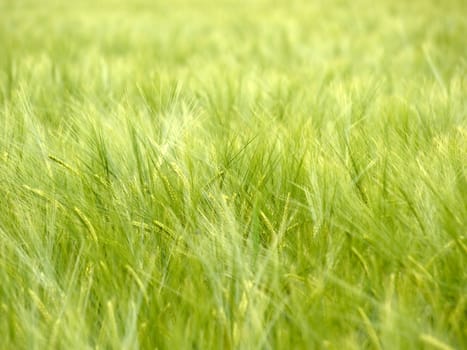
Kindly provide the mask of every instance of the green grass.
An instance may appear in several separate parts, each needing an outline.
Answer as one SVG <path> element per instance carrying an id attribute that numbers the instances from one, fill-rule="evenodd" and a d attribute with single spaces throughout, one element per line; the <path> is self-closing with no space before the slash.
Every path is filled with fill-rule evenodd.
<path id="1" fill-rule="evenodd" d="M 359 1 L 107 1 L 0 0 L 0 336 L 2 349 L 465 349 L 467 345 L 467 223 L 467 3 L 461 0 Z"/>

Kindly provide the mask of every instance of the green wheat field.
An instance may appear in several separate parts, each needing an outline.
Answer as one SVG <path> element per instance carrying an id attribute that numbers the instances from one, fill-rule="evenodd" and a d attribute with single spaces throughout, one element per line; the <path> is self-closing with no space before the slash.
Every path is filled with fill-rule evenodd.
<path id="1" fill-rule="evenodd" d="M 157 1 L 141 0 L 0 0 L 0 349 L 382 349 L 466 349 L 467 341 L 467 4 L 464 0 L 357 0 L 353 1 L 295 0 L 171 0 Z"/>

